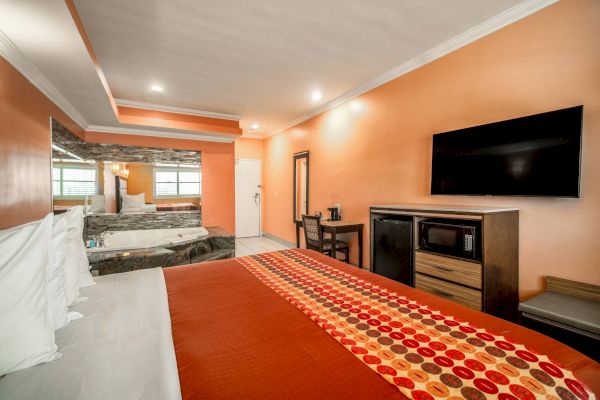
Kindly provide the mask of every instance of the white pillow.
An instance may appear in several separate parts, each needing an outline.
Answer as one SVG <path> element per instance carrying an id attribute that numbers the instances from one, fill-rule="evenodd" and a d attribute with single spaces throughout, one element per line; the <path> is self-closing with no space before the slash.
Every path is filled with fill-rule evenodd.
<path id="1" fill-rule="evenodd" d="M 68 223 L 66 235 L 66 249 L 64 262 L 63 266 L 65 275 L 65 293 L 67 306 L 72 305 L 79 296 L 79 260 L 78 245 L 80 240 L 84 240 L 78 235 L 77 213 L 72 209 L 66 213 Z"/>
<path id="2" fill-rule="evenodd" d="M 65 291 L 65 275 L 63 266 L 65 259 L 67 224 L 67 216 L 63 214 L 55 216 L 53 218 L 51 250 L 50 262 L 48 264 L 47 278 L 48 290 L 48 306 L 51 322 L 54 329 L 58 329 L 68 324 L 67 317 L 68 312 Z"/>
<path id="3" fill-rule="evenodd" d="M 122 192 L 122 212 L 125 212 L 126 210 L 137 209 L 135 210 L 143 209 L 145 204 L 145 192 L 137 195 L 129 195 Z"/>
<path id="4" fill-rule="evenodd" d="M 79 247 L 79 287 L 87 287 L 95 285 L 95 281 L 94 281 L 90 271 L 91 266 L 90 266 L 85 246 L 82 241 L 82 243 Z"/>
<path id="5" fill-rule="evenodd" d="M 66 239 L 66 254 L 64 266 L 65 274 L 65 290 L 68 307 L 74 304 L 79 300 L 79 287 L 92 286 L 94 282 L 89 270 L 89 264 L 83 241 L 83 228 L 84 222 L 83 209 L 80 205 L 72 208 L 66 213 L 68 217 L 68 225 Z"/>
<path id="6" fill-rule="evenodd" d="M 66 252 L 66 239 L 69 214 L 54 215 L 52 230 L 52 243 L 50 261 L 48 265 L 47 284 L 48 282 L 48 305 L 49 313 L 52 325 L 55 330 L 63 327 L 71 321 L 83 317 L 79 312 L 68 312 L 65 288 L 65 272 L 64 268 Z"/>
<path id="7" fill-rule="evenodd" d="M 62 356 L 57 350 L 53 328 L 48 313 L 47 274 L 52 238 L 52 227 L 53 217 L 50 213 L 43 220 L 9 229 L 0 232 L 0 376 L 46 362 L 56 360 Z"/>

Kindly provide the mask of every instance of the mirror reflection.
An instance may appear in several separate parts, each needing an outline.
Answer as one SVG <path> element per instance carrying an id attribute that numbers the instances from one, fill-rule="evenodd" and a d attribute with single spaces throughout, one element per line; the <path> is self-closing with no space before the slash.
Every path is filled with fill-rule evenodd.
<path id="1" fill-rule="evenodd" d="M 301 221 L 303 214 L 307 215 L 309 211 L 308 204 L 308 185 L 309 177 L 308 173 L 309 159 L 308 151 L 294 154 L 294 186 L 293 190 L 294 202 L 294 221 Z"/>
<path id="2" fill-rule="evenodd" d="M 138 163 L 106 162 L 90 160 L 81 160 L 70 158 L 54 158 L 52 171 L 53 199 L 55 211 L 65 210 L 76 205 L 84 205 L 87 214 L 108 213 L 118 213 L 122 214 L 173 211 L 192 211 L 201 209 L 201 201 L 202 173 L 200 164 Z"/>

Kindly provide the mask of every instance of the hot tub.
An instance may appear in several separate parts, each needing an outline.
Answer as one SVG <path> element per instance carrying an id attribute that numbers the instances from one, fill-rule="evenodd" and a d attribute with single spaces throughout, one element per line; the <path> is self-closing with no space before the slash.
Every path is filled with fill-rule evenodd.
<path id="1" fill-rule="evenodd" d="M 203 227 L 192 227 L 188 228 L 153 229 L 145 230 L 115 231 L 106 231 L 103 235 L 103 246 L 87 249 L 88 253 L 94 252 L 145 249 L 157 247 L 167 247 L 195 240 L 196 239 L 208 236 L 208 231 Z"/>

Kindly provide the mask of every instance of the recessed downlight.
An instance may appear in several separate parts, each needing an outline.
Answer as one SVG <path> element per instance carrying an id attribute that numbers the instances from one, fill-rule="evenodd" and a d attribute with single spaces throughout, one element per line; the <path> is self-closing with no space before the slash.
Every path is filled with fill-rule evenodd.
<path id="1" fill-rule="evenodd" d="M 259 124 L 255 123 L 254 122 L 251 126 L 251 130 L 255 130 L 259 128 L 260 126 Z"/>
<path id="2" fill-rule="evenodd" d="M 315 90 L 312 92 L 311 99 L 315 102 L 317 102 L 321 100 L 323 95 L 322 94 L 320 90 Z"/>
<path id="3" fill-rule="evenodd" d="M 156 92 L 162 92 L 164 91 L 163 87 L 157 84 L 154 84 L 150 86 L 150 90 Z"/>
<path id="4" fill-rule="evenodd" d="M 363 109 L 363 105 L 360 101 L 356 100 L 352 100 L 350 103 L 350 106 L 351 110 L 356 111 L 360 111 Z"/>

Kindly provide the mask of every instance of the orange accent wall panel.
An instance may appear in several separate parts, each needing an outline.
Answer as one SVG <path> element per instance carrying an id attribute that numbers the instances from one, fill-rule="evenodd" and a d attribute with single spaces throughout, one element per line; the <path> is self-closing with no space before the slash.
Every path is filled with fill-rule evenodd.
<path id="1" fill-rule="evenodd" d="M 89 142 L 144 146 L 163 148 L 173 148 L 200 151 L 202 160 L 202 217 L 204 226 L 219 226 L 234 234 L 235 230 L 235 196 L 234 155 L 234 143 L 221 143 L 141 136 L 91 132 L 87 131 L 84 139 Z"/>
<path id="2" fill-rule="evenodd" d="M 239 135 L 243 132 L 239 127 L 239 121 L 182 114 L 167 112 L 148 110 L 137 108 L 118 106 L 118 118 L 121 123 L 142 125 L 167 128 L 219 133 L 226 133 Z"/>
<path id="3" fill-rule="evenodd" d="M 51 177 L 51 140 L 50 117 L 55 118 L 77 135 L 83 137 L 83 130 L 4 59 L 0 57 L 0 229 L 4 229 L 36 220 L 41 218 L 52 210 Z"/>
<path id="4" fill-rule="evenodd" d="M 245 159 L 263 159 L 263 140 L 247 138 L 242 137 L 235 141 L 235 157 Z"/>
<path id="5" fill-rule="evenodd" d="M 374 204 L 409 203 L 516 207 L 520 209 L 520 297 L 525 298 L 543 290 L 543 276 L 549 275 L 600 285 L 600 3 L 596 0 L 576 0 L 559 2 L 435 61 L 396 79 L 355 99 L 355 104 L 343 104 L 266 140 L 264 150 L 265 202 L 265 231 L 290 241 L 295 241 L 292 219 L 292 153 L 310 149 L 310 211 L 324 211 L 335 203 L 341 203 L 343 219 L 365 222 L 365 249 L 369 248 L 369 206 Z M 430 196 L 430 178 L 432 134 L 572 106 L 584 104 L 583 152 L 580 199 L 501 197 Z M 352 259 L 356 261 L 356 242 L 352 242 Z M 368 263 L 369 255 L 367 250 L 364 261 Z"/>

